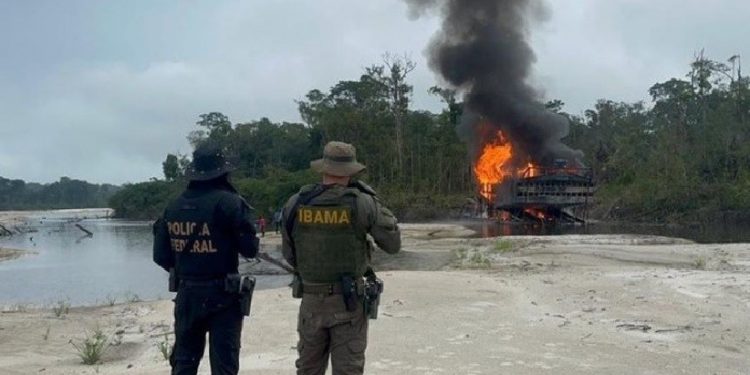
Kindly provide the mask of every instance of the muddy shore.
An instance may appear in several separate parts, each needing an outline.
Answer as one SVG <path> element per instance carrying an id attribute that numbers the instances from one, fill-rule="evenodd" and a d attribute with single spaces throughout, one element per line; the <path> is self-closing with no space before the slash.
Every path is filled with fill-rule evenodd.
<path id="1" fill-rule="evenodd" d="M 686 240 L 650 236 L 620 235 L 466 238 L 472 233 L 459 226 L 404 224 L 404 251 L 393 257 L 379 253 L 375 260 L 386 285 L 379 319 L 371 322 L 366 374 L 601 374 L 748 374 L 750 365 L 750 244 L 695 244 Z M 59 316 L 52 309 L 6 312 L 0 320 L 0 374 L 165 374 L 169 369 L 158 347 L 171 340 L 172 301 L 166 300 L 70 309 Z M 291 298 L 289 289 L 283 286 L 256 292 L 252 315 L 244 321 L 241 374 L 294 374 L 296 313 L 299 301 Z M 72 345 L 99 327 L 111 343 L 99 366 L 83 366 Z M 279 237 L 268 233 L 263 240 L 264 249 L 276 258 Z M 206 362 L 200 373 L 209 374 Z"/>
<path id="2" fill-rule="evenodd" d="M 28 253 L 27 251 L 16 249 L 8 248 L 4 248 L 0 247 L 0 262 L 4 261 L 9 260 L 15 259 L 23 255 Z"/>

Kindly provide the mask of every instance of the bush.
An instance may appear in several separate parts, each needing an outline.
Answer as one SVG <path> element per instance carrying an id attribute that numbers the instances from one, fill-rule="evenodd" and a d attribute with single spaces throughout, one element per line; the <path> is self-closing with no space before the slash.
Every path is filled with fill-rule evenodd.
<path id="1" fill-rule="evenodd" d="M 111 197 L 109 201 L 109 207 L 115 210 L 115 217 L 134 219 L 153 219 L 159 217 L 163 212 L 166 206 L 171 199 L 176 198 L 184 186 L 184 182 L 173 182 L 157 180 L 153 181 L 124 185 L 121 190 Z"/>
<path id="2" fill-rule="evenodd" d="M 162 355 L 165 361 L 169 361 L 170 358 L 172 353 L 173 347 L 170 343 L 169 338 L 169 333 L 164 333 L 163 339 L 157 343 L 157 347 Z"/>
<path id="3" fill-rule="evenodd" d="M 493 251 L 499 253 L 506 253 L 514 250 L 512 241 L 506 240 L 498 240 L 500 241 L 495 242 L 494 246 Z"/>
<path id="4" fill-rule="evenodd" d="M 61 300 L 57 302 L 57 303 L 53 308 L 53 312 L 58 318 L 68 313 L 70 308 L 70 303 L 66 301 L 62 300 Z"/>
<path id="5" fill-rule="evenodd" d="M 457 217 L 466 201 L 466 195 L 447 195 L 432 193 L 419 193 L 404 192 L 390 189 L 379 192 L 381 200 L 385 206 L 391 209 L 400 221 L 433 220 Z"/>
<path id="6" fill-rule="evenodd" d="M 78 351 L 78 356 L 82 359 L 82 363 L 88 365 L 93 365 L 99 363 L 109 344 L 109 338 L 100 328 L 96 328 L 93 333 L 87 334 L 85 339 L 79 344 L 70 341 L 71 345 Z"/>
<path id="7" fill-rule="evenodd" d="M 705 257 L 701 256 L 700 256 L 693 261 L 693 268 L 697 269 L 698 270 L 705 270 L 706 268 L 707 262 Z"/>
<path id="8" fill-rule="evenodd" d="M 321 176 L 311 170 L 306 170 L 291 172 L 276 168 L 267 168 L 265 178 L 244 178 L 234 180 L 234 184 L 242 196 L 255 208 L 258 215 L 263 214 L 267 216 L 274 211 L 284 205 L 289 197 L 298 192 L 301 187 L 307 184 L 318 182 Z"/>
<path id="9" fill-rule="evenodd" d="M 310 170 L 291 172 L 275 168 L 268 168 L 264 178 L 233 178 L 232 182 L 242 196 L 255 208 L 258 215 L 262 214 L 269 216 L 272 211 L 281 207 L 289 197 L 298 191 L 301 186 L 318 181 L 320 177 Z M 168 203 L 182 192 L 186 185 L 186 181 L 168 181 L 157 180 L 152 181 L 126 185 L 109 200 L 109 206 L 114 209 L 116 217 L 141 220 L 146 219 L 154 219 L 160 216 Z"/>

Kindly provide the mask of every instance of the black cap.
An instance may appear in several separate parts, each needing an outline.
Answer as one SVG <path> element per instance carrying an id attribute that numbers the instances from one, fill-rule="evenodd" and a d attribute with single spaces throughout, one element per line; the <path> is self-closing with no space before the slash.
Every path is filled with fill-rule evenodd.
<path id="1" fill-rule="evenodd" d="M 204 181 L 214 179 L 230 172 L 232 169 L 229 163 L 227 162 L 222 150 L 218 145 L 212 142 L 204 142 L 197 147 L 193 153 L 193 159 L 186 171 L 186 175 L 190 181 Z"/>

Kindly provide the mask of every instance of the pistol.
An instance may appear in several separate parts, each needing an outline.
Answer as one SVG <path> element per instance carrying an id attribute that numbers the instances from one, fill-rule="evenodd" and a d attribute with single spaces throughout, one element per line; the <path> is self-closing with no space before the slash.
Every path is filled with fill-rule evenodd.
<path id="1" fill-rule="evenodd" d="M 292 281 L 290 285 L 292 289 L 292 294 L 293 298 L 302 298 L 304 293 L 303 288 L 303 283 L 301 277 L 298 273 L 295 272 Z"/>
<path id="2" fill-rule="evenodd" d="M 169 269 L 168 290 L 171 292 L 177 292 L 179 287 L 179 279 L 176 273 L 176 272 L 175 268 L 171 268 Z"/>
<path id="3" fill-rule="evenodd" d="M 353 276 L 346 275 L 341 278 L 342 297 L 346 306 L 346 310 L 350 312 L 356 311 L 358 302 L 357 287 Z"/>
<path id="4" fill-rule="evenodd" d="M 255 278 L 251 276 L 247 275 L 242 275 L 240 283 L 240 304 L 241 310 L 244 316 L 249 316 L 250 314 L 252 298 L 256 282 Z"/>
<path id="5" fill-rule="evenodd" d="M 384 285 L 382 279 L 376 278 L 368 278 L 366 281 L 365 290 L 366 312 L 369 319 L 377 319 L 380 299 L 380 295 L 382 294 Z"/>

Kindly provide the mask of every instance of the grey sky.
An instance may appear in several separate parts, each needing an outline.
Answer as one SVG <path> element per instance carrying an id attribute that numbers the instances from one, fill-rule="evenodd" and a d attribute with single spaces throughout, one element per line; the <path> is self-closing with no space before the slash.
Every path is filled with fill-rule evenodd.
<path id="1" fill-rule="evenodd" d="M 419 65 L 409 78 L 415 89 L 415 107 L 439 111 L 440 103 L 425 91 L 439 81 L 428 69 L 423 51 L 439 23 L 435 16 L 409 20 L 406 6 L 399 0 L 348 1 L 344 0 L 214 1 L 112 1 L 0 0 L 0 176 L 47 182 L 66 176 L 97 182 L 134 182 L 161 175 L 161 162 L 167 152 L 189 152 L 185 138 L 201 112 L 222 111 L 235 122 L 248 121 L 265 116 L 275 121 L 299 121 L 294 101 L 313 88 L 326 89 L 340 80 L 357 78 L 365 66 L 380 62 L 383 52 L 409 53 Z M 628 101 L 647 100 L 647 88 L 654 83 L 685 74 L 694 53 L 704 47 L 708 56 L 721 61 L 739 52 L 750 63 L 750 22 L 750 2 L 723 0 L 708 2 L 701 0 L 557 0 L 552 2 L 550 20 L 533 28 L 532 45 L 538 57 L 533 83 L 545 92 L 545 97 L 563 99 L 569 112 L 578 113 L 592 106 L 597 98 Z"/>

